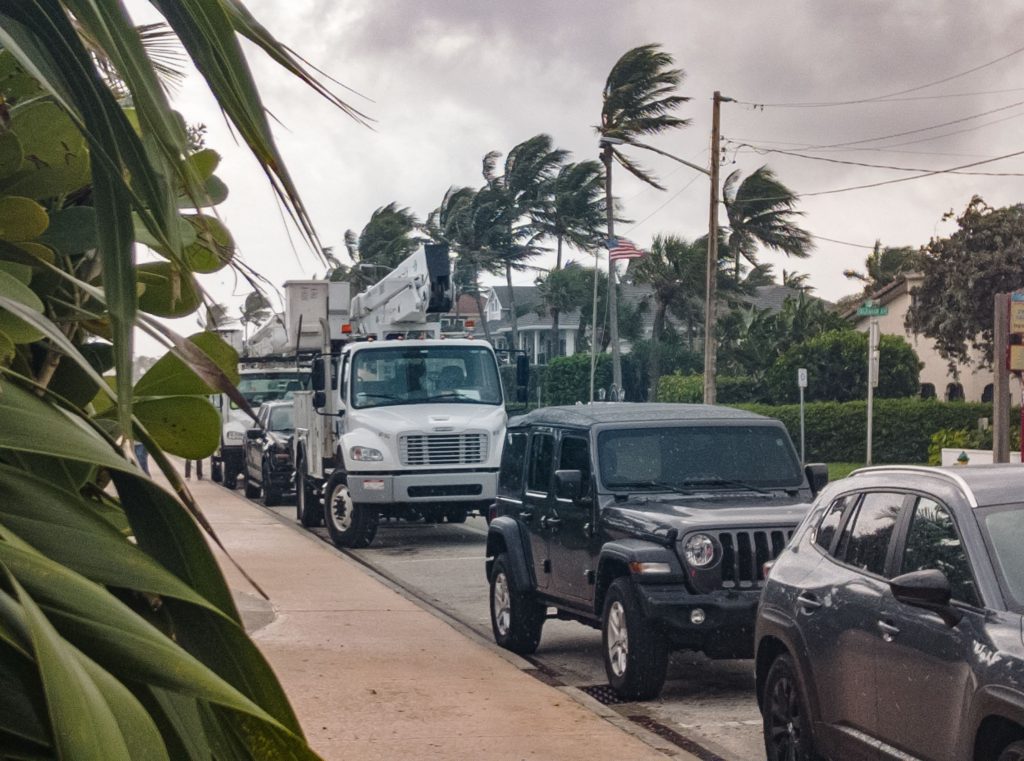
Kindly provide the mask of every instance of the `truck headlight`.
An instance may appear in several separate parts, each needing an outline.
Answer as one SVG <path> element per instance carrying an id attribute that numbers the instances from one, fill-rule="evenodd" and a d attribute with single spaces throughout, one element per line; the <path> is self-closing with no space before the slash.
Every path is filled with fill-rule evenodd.
<path id="1" fill-rule="evenodd" d="M 715 558 L 715 545 L 713 540 L 708 534 L 698 533 L 685 538 L 683 545 L 683 553 L 686 563 L 690 566 L 696 568 L 704 568 L 710 566 Z"/>
<path id="2" fill-rule="evenodd" d="M 355 446 L 350 448 L 350 459 L 357 461 L 383 461 L 383 456 L 380 450 L 372 448 L 359 446 Z"/>

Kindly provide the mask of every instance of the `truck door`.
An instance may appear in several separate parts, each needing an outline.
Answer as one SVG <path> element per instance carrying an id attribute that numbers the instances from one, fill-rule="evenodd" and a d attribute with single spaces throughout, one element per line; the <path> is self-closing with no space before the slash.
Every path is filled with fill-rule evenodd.
<path id="1" fill-rule="evenodd" d="M 533 566 L 538 588 L 545 589 L 549 588 L 551 573 L 551 560 L 549 555 L 547 521 L 553 497 L 551 492 L 554 468 L 555 446 L 555 437 L 553 429 L 535 431 L 531 437 L 528 461 L 523 510 L 520 514 L 520 519 L 529 534 Z"/>

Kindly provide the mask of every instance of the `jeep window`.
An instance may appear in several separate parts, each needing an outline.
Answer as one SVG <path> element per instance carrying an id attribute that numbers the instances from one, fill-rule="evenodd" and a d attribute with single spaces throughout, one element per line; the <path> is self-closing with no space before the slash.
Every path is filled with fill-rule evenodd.
<path id="1" fill-rule="evenodd" d="M 825 513 L 816 530 L 814 541 L 827 553 L 831 552 L 834 539 L 839 528 L 845 511 L 856 503 L 856 495 L 847 495 L 836 500 Z"/>
<path id="2" fill-rule="evenodd" d="M 994 565 L 1000 577 L 1001 584 L 1013 608 L 1018 611 L 1024 611 L 1024 554 L 1020 551 L 1024 543 L 1024 502 L 985 509 L 981 514 L 981 524 L 985 531 L 995 561 Z"/>
<path id="3" fill-rule="evenodd" d="M 895 493 L 871 492 L 865 494 L 855 515 L 847 522 L 835 554 L 837 558 L 850 565 L 880 576 L 885 576 L 886 563 L 890 541 L 906 495 Z"/>
<path id="4" fill-rule="evenodd" d="M 511 496 L 519 496 L 523 482 L 523 471 L 528 435 L 524 432 L 508 432 L 506 436 L 499 474 L 499 488 L 502 493 Z"/>
<path id="5" fill-rule="evenodd" d="M 578 470 L 582 473 L 581 488 L 581 496 L 587 496 L 590 490 L 591 471 L 589 449 L 589 442 L 584 438 L 577 436 L 564 436 L 561 441 L 558 470 Z"/>
<path id="6" fill-rule="evenodd" d="M 693 483 L 741 482 L 756 487 L 799 488 L 803 483 L 803 476 L 794 450 L 785 429 L 766 425 L 725 425 L 614 429 L 602 431 L 598 438 L 599 465 L 602 484 L 649 484 L 648 489 L 663 490 L 660 485 L 682 485 Z"/>
<path id="7" fill-rule="evenodd" d="M 554 456 L 554 435 L 546 433 L 534 434 L 531 447 L 527 484 L 527 490 L 546 494 L 550 491 L 551 477 L 553 472 Z"/>
<path id="8" fill-rule="evenodd" d="M 947 509 L 929 498 L 920 498 L 917 503 L 908 531 L 900 570 L 900 574 L 932 568 L 941 571 L 949 580 L 953 599 L 975 606 L 980 603 L 968 560 L 954 522 Z"/>

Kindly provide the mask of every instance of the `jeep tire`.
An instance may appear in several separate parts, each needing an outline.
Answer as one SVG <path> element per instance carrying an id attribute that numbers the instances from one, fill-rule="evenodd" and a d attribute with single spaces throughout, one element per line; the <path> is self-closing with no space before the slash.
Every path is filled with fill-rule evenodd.
<path id="1" fill-rule="evenodd" d="M 372 541 L 377 531 L 379 514 L 377 510 L 365 505 L 356 505 L 352 501 L 344 473 L 335 472 L 328 481 L 325 489 L 323 513 L 326 527 L 333 543 L 340 548 L 351 548 L 355 549 L 367 547 Z"/>
<path id="2" fill-rule="evenodd" d="M 546 608 L 536 600 L 532 592 L 518 592 L 514 590 L 509 573 L 507 556 L 501 553 L 495 560 L 491 571 L 490 586 L 490 611 L 493 635 L 497 644 L 502 647 L 518 654 L 527 655 L 535 652 L 539 644 L 546 615 Z"/>
<path id="3" fill-rule="evenodd" d="M 668 649 L 665 637 L 644 615 L 633 581 L 628 577 L 619 577 L 612 582 L 605 597 L 601 628 L 605 668 L 609 684 L 620 698 L 627 700 L 645 700 L 657 697 L 663 686 L 667 672 Z"/>

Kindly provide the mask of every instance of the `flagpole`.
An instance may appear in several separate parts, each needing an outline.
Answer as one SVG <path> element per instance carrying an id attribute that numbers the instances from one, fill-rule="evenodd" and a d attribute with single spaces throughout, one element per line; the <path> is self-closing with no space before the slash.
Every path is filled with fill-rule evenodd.
<path id="1" fill-rule="evenodd" d="M 592 330 L 591 347 L 590 368 L 589 399 L 590 403 L 594 403 L 595 369 L 596 371 L 596 354 L 597 334 L 596 329 L 598 294 L 599 260 L 599 248 L 595 250 L 592 315 Z"/>

